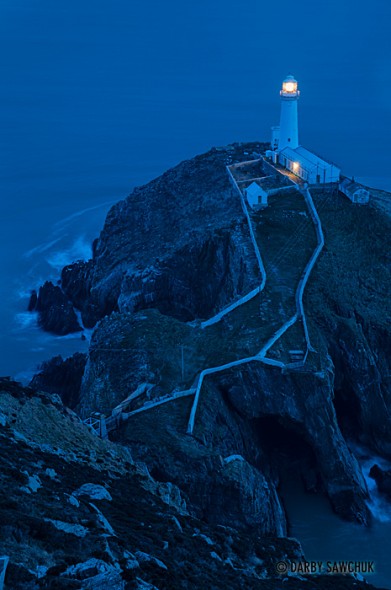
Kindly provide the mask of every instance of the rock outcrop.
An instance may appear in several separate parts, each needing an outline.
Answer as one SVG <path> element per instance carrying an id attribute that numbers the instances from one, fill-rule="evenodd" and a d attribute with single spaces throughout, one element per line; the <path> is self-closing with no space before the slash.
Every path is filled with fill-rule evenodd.
<path id="1" fill-rule="evenodd" d="M 280 370 L 254 364 L 229 381 L 227 396 L 230 405 L 244 417 L 249 420 L 278 417 L 279 424 L 288 432 L 295 433 L 305 440 L 314 457 L 316 469 L 320 476 L 323 486 L 336 512 L 349 519 L 368 524 L 369 513 L 365 503 L 367 496 L 366 485 L 357 461 L 349 449 L 338 425 L 333 404 L 333 374 L 331 366 L 322 372 L 317 374 L 303 372 L 283 374 Z"/>
<path id="2" fill-rule="evenodd" d="M 296 237 L 286 243 L 283 233 L 272 247 L 274 224 L 252 217 L 270 257 L 266 271 L 277 278 L 273 291 L 267 284 L 262 295 L 206 329 L 200 323 L 260 285 L 262 277 L 239 196 L 230 183 L 225 165 L 249 159 L 266 147 L 261 144 L 245 144 L 214 150 L 181 164 L 145 186 L 140 187 L 110 210 L 101 234 L 94 244 L 92 260 L 64 267 L 60 290 L 68 303 L 81 311 L 84 326 L 95 327 L 79 393 L 72 398 L 77 413 L 86 418 L 93 410 L 107 414 L 144 384 L 151 385 L 129 402 L 124 423 L 109 436 L 132 449 L 133 456 L 145 463 L 154 480 L 179 487 L 192 507 L 194 516 L 211 525 L 232 526 L 244 530 L 254 526 L 264 535 L 284 535 L 288 529 L 278 490 L 285 471 L 284 457 L 272 430 L 281 434 L 282 441 L 289 440 L 306 489 L 326 493 L 334 510 L 344 518 L 366 524 L 369 520 L 366 485 L 349 443 L 352 438 L 390 459 L 391 453 L 390 350 L 389 254 L 383 243 L 390 230 L 390 218 L 372 202 L 364 207 L 356 206 L 336 192 L 311 191 L 325 232 L 325 246 L 307 285 L 303 301 L 312 345 L 305 368 L 284 370 L 253 361 L 207 378 L 202 387 L 193 436 L 185 435 L 193 396 L 183 397 L 132 415 L 143 406 L 195 387 L 202 369 L 253 356 L 286 318 L 280 295 L 288 290 L 293 301 L 296 287 L 278 275 L 278 260 L 288 255 L 287 269 L 294 267 Z M 282 212 L 297 225 L 312 223 L 305 211 L 289 210 Z M 273 307 L 275 325 L 264 314 L 264 305 Z M 295 349 L 295 336 L 288 330 L 285 341 Z M 276 206 L 283 210 L 283 192 Z"/>
<path id="3" fill-rule="evenodd" d="M 1 379 L 0 386 L 0 438 L 1 469 L 0 476 L 0 552 L 10 557 L 5 582 L 11 590 L 119 588 L 123 590 L 146 587 L 156 587 L 162 590 L 179 590 L 183 588 L 247 588 L 251 590 L 279 590 L 282 578 L 276 573 L 276 563 L 282 559 L 295 560 L 304 557 L 298 541 L 272 536 L 265 539 L 255 527 L 237 530 L 234 522 L 225 527 L 203 521 L 191 515 L 192 506 L 185 507 L 179 490 L 172 484 L 157 482 L 143 465 L 134 463 L 127 448 L 98 438 L 61 404 L 59 398 Z M 243 487 L 242 471 L 248 471 L 247 478 L 255 477 L 249 467 L 233 460 L 226 467 L 232 471 L 228 477 Z M 350 590 L 371 587 L 349 578 L 333 576 L 333 586 Z M 289 580 L 289 589 L 298 590 L 302 589 L 303 579 Z M 329 588 L 327 576 L 316 579 L 316 589 Z M 310 576 L 305 585 L 310 589 L 314 588 Z M 40 483 L 32 488 L 27 486 L 30 480 Z"/>
<path id="4" fill-rule="evenodd" d="M 93 327 L 99 319 L 115 311 L 131 311 L 152 307 L 187 322 L 197 317 L 206 317 L 256 285 L 259 280 L 259 271 L 243 213 L 238 198 L 230 185 L 225 166 L 236 154 L 244 160 L 248 158 L 244 149 L 232 149 L 231 153 L 224 150 L 211 150 L 207 159 L 203 156 L 184 162 L 147 185 L 136 189 L 127 199 L 116 204 L 108 213 L 104 228 L 94 246 L 92 261 L 75 263 L 64 268 L 60 279 L 63 292 L 76 308 L 81 311 L 84 327 Z M 265 148 L 267 144 L 251 144 L 248 149 L 258 152 Z M 47 324 L 42 322 L 43 329 L 48 329 Z"/>
<path id="5" fill-rule="evenodd" d="M 39 290 L 38 297 L 33 293 L 30 299 L 29 307 L 29 311 L 37 311 L 39 324 L 45 331 L 60 335 L 64 335 L 82 330 L 72 304 L 67 298 L 59 286 L 47 281 Z"/>
<path id="6" fill-rule="evenodd" d="M 378 490 L 388 496 L 389 499 L 391 499 L 391 470 L 384 470 L 380 468 L 376 463 L 375 465 L 371 467 L 369 474 L 376 482 Z"/>
<path id="7" fill-rule="evenodd" d="M 390 256 L 384 242 L 384 236 L 389 234 L 391 227 L 390 208 L 387 215 L 375 200 L 368 206 L 351 207 L 350 201 L 341 197 L 337 200 L 320 193 L 314 195 L 326 235 L 326 248 L 316 267 L 306 295 L 306 305 L 311 328 L 318 336 L 321 348 L 328 352 L 332 360 L 334 379 L 334 399 L 338 420 L 344 433 L 385 457 L 391 457 L 391 373 L 390 369 L 391 347 L 390 325 L 391 303 L 388 292 Z"/>
<path id="8" fill-rule="evenodd" d="M 80 393 L 82 378 L 84 373 L 86 361 L 86 354 L 82 353 L 76 353 L 70 357 L 65 359 L 59 355 L 45 362 L 39 367 L 39 371 L 34 376 L 29 386 L 42 391 L 59 394 L 65 406 L 74 409 L 80 401 Z"/>
<path id="9" fill-rule="evenodd" d="M 76 308 L 82 310 L 88 296 L 89 290 L 89 276 L 92 266 L 92 260 L 87 261 L 78 261 L 63 268 L 61 275 L 61 286 L 63 291 Z"/>
<path id="10" fill-rule="evenodd" d="M 191 514 L 191 505 L 185 508 L 181 494 L 175 486 L 157 482 L 143 465 L 134 463 L 128 449 L 98 438 L 53 396 L 20 386 L 8 380 L 0 380 L 0 454 L 2 468 L 0 472 L 0 545 L 2 555 L 10 556 L 4 586 L 13 590 L 65 590 L 158 588 L 162 590 L 179 590 L 183 588 L 247 588 L 251 590 L 278 590 L 282 583 L 292 590 L 301 590 L 304 584 L 310 590 L 325 590 L 331 586 L 328 576 L 283 578 L 277 572 L 277 563 L 282 560 L 296 561 L 304 558 L 301 548 L 295 539 L 261 536 L 258 528 L 237 529 L 233 521 L 230 526 L 221 526 L 201 520 Z M 226 463 L 228 477 L 242 489 L 244 479 L 255 477 L 253 471 L 242 461 L 236 459 Z M 347 590 L 369 590 L 373 587 L 348 576 L 333 575 L 332 587 Z M 28 485 L 33 480 L 40 485 Z"/>

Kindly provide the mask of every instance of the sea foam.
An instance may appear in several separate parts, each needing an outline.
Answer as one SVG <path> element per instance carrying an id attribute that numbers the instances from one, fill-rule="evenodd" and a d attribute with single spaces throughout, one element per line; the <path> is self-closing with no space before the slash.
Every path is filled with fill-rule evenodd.
<path id="1" fill-rule="evenodd" d="M 84 235 L 77 238 L 70 247 L 53 253 L 46 257 L 46 260 L 50 266 L 58 271 L 61 271 L 63 267 L 77 260 L 88 260 L 92 255 L 92 250 L 91 245 Z"/>
<path id="2" fill-rule="evenodd" d="M 352 448 L 356 457 L 360 464 L 364 478 L 366 482 L 370 498 L 367 502 L 367 505 L 373 516 L 377 520 L 382 523 L 391 522 L 391 504 L 387 497 L 378 491 L 376 482 L 369 474 L 372 467 L 376 464 L 383 470 L 391 470 L 391 464 L 386 460 L 381 457 L 371 454 L 370 451 L 361 447 L 354 445 Z"/>
<path id="3" fill-rule="evenodd" d="M 21 312 L 16 314 L 15 316 L 16 328 L 23 330 L 24 329 L 37 326 L 38 313 L 34 312 L 30 312 Z"/>

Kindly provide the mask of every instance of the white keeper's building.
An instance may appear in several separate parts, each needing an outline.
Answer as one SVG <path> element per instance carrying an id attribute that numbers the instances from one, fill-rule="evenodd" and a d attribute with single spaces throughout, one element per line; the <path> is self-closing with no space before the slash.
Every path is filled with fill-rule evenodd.
<path id="1" fill-rule="evenodd" d="M 282 82 L 282 88 L 280 92 L 281 100 L 281 106 L 280 125 L 272 127 L 272 135 L 271 144 L 272 150 L 268 151 L 266 155 L 272 158 L 273 162 L 277 163 L 289 170 L 302 179 L 310 184 L 316 184 L 339 183 L 341 170 L 332 163 L 325 160 L 303 147 L 299 144 L 298 125 L 298 101 L 300 94 L 297 81 L 290 75 Z"/>

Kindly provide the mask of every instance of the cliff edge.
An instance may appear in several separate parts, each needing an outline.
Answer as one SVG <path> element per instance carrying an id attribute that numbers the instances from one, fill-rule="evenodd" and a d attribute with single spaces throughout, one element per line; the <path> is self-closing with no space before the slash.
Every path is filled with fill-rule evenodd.
<path id="1" fill-rule="evenodd" d="M 295 318 L 300 281 L 318 242 L 313 216 L 299 187 L 289 186 L 270 195 L 267 209 L 246 210 L 226 166 L 258 159 L 267 145 L 254 143 L 217 148 L 181 164 L 136 191 L 111 209 L 99 238 L 95 241 L 92 260 L 64 267 L 61 278 L 61 296 L 81 314 L 83 326 L 94 329 L 83 373 L 77 358 L 77 377 L 66 394 L 73 408 L 85 419 L 94 411 L 111 418 L 110 439 L 130 448 L 133 456 L 146 464 L 155 480 L 176 484 L 186 498 L 193 517 L 215 526 L 233 526 L 242 531 L 255 526 L 261 535 L 285 536 L 289 528 L 279 488 L 292 461 L 309 493 L 326 493 L 334 510 L 344 518 L 366 524 L 370 522 L 365 481 L 350 442 L 358 442 L 387 458 L 391 457 L 390 386 L 390 303 L 388 294 L 389 254 L 384 241 L 390 230 L 390 216 L 374 201 L 364 206 L 356 205 L 331 188 L 310 190 L 324 232 L 324 244 L 302 294 L 304 314 Z M 35 386 L 53 392 L 53 366 L 47 366 L 34 380 Z M 196 391 L 200 394 L 191 437 L 186 433 Z M 201 371 L 219 366 L 223 369 L 205 376 L 199 388 Z M 67 360 L 68 375 L 73 361 Z"/>

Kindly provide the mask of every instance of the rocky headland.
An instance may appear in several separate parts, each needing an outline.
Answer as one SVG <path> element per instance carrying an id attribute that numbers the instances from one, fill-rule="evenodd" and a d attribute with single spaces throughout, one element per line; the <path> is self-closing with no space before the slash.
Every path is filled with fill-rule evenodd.
<path id="1" fill-rule="evenodd" d="M 284 577 L 277 574 L 276 567 L 280 560 L 298 561 L 304 558 L 298 540 L 274 535 L 263 535 L 258 527 L 244 526 L 239 517 L 227 526 L 196 517 L 187 495 L 171 482 L 161 482 L 152 476 L 146 464 L 134 460 L 128 447 L 101 439 L 87 429 L 76 414 L 64 406 L 58 396 L 23 387 L 9 380 L 0 379 L 0 435 L 2 467 L 0 474 L 0 543 L 2 554 L 11 557 L 6 574 L 5 590 L 62 590 L 200 589 L 247 588 L 251 590 L 280 590 L 282 582 L 289 590 L 302 590 L 304 580 L 307 590 L 339 589 L 344 590 L 369 590 L 373 587 L 348 576 Z M 236 468 L 233 461 L 230 471 L 231 489 L 220 489 L 230 494 L 234 503 L 242 488 L 242 474 L 250 468 Z M 265 506 L 258 506 L 260 513 L 265 510 Z"/>
<path id="2" fill-rule="evenodd" d="M 292 465 L 308 493 L 326 494 L 334 511 L 345 519 L 369 525 L 368 491 L 351 443 L 357 442 L 390 460 L 391 454 L 389 253 L 385 244 L 391 228 L 388 210 L 374 197 L 368 206 L 354 205 L 335 190 L 310 189 L 323 228 L 325 243 L 302 296 L 305 314 L 270 347 L 271 365 L 253 358 L 295 311 L 296 291 L 306 264 L 316 246 L 316 233 L 304 198 L 293 185 L 269 197 L 269 205 L 264 211 L 249 211 L 250 222 L 263 259 L 266 282 L 259 263 L 243 205 L 226 169 L 231 164 L 256 159 L 268 146 L 255 143 L 220 147 L 181 164 L 134 192 L 111 209 L 99 238 L 93 244 L 93 259 L 64 267 L 59 285 L 45 284 L 29 303 L 38 312 L 42 328 L 60 334 L 93 328 L 88 355 L 49 361 L 34 378 L 31 391 L 6 394 L 45 405 L 58 393 L 56 411 L 103 449 L 103 454 L 130 453 L 127 467 L 118 459 L 119 476 L 108 466 L 103 473 L 95 457 L 72 466 L 73 485 L 64 466 L 64 484 L 68 494 L 85 483 L 111 482 L 106 487 L 117 503 L 102 500 L 102 512 L 113 530 L 98 558 L 108 568 L 113 567 L 125 585 L 112 588 L 221 588 L 251 588 L 281 588 L 281 579 L 273 575 L 273 564 L 285 554 L 299 555 L 299 546 L 289 538 L 289 516 L 285 511 L 280 487 Z M 76 567 L 75 555 L 48 553 L 46 559 L 31 556 L 36 566 L 42 560 L 49 566 L 38 587 L 95 587 L 79 581 L 79 586 L 49 586 L 49 574 L 65 583 L 70 567 Z M 90 433 L 77 417 L 87 419 L 93 412 L 111 416 L 108 442 Z M 120 497 L 143 503 L 143 529 L 132 520 L 125 535 Z M 306 579 L 305 588 L 360 588 L 360 583 L 350 578 L 321 578 Z M 200 374 L 204 369 L 229 364 L 228 368 L 204 378 L 191 437 L 188 423 Z M 232 555 L 222 541 L 228 538 L 246 539 L 252 551 Z M 191 545 L 199 534 L 213 540 L 204 547 L 213 561 L 197 561 L 200 549 Z M 209 325 L 203 323 L 254 290 L 255 296 Z M 97 550 L 88 531 L 78 542 L 86 562 Z M 87 514 L 67 504 L 68 521 L 86 527 Z M 34 473 L 41 479 L 43 466 L 69 462 L 57 454 L 43 457 Z M 155 498 L 167 488 L 174 490 L 178 506 L 168 508 Z M 286 361 L 293 349 L 303 350 L 310 339 L 305 362 L 298 366 Z M 165 550 L 161 532 L 174 514 L 183 532 L 174 524 Z M 179 577 L 174 572 L 194 550 L 197 557 Z M 143 481 L 134 464 L 143 466 L 150 494 L 144 503 Z M 29 443 L 14 440 L 25 462 Z M 299 579 L 287 578 L 283 587 L 303 588 Z M 166 570 L 151 559 L 137 558 L 136 550 L 165 563 Z M 137 561 L 139 569 L 127 568 L 125 559 Z M 196 582 L 197 573 L 214 577 Z M 56 511 L 64 501 L 57 491 Z M 17 500 L 14 510 L 27 509 Z M 19 432 L 9 421 L 3 427 Z M 127 399 L 120 413 L 112 412 Z M 227 561 L 232 579 L 227 583 Z M 21 582 L 16 588 L 34 588 Z M 44 513 L 44 498 L 37 511 Z M 91 443 L 84 441 L 84 454 Z M 251 360 L 235 366 L 239 359 Z"/>

